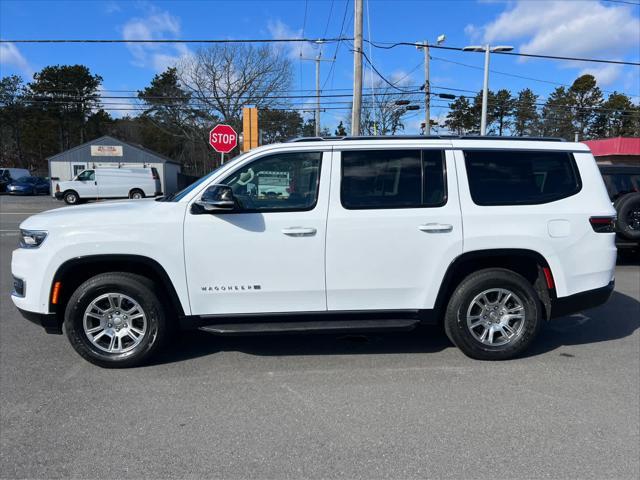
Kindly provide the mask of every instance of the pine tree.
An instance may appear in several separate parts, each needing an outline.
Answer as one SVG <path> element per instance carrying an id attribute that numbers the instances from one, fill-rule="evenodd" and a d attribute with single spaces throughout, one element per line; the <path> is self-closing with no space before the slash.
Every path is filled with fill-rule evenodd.
<path id="1" fill-rule="evenodd" d="M 512 118 L 515 107 L 515 100 L 507 89 L 501 89 L 494 95 L 493 104 L 490 104 L 492 116 L 496 124 L 497 132 L 499 136 L 503 136 L 506 131 L 512 127 L 513 123 Z"/>
<path id="2" fill-rule="evenodd" d="M 571 94 L 563 87 L 557 87 L 548 98 L 542 110 L 542 135 L 547 136 L 564 138 L 568 140 L 573 140 L 575 130 L 573 122 L 573 114 L 572 112 L 573 102 Z"/>
<path id="3" fill-rule="evenodd" d="M 463 97 L 459 97 L 450 104 L 450 109 L 444 123 L 448 130 L 453 133 L 461 135 L 473 131 L 475 118 L 472 108 L 473 108 L 467 98 Z"/>
<path id="4" fill-rule="evenodd" d="M 535 95 L 532 90 L 527 88 L 519 92 L 515 103 L 513 129 L 516 136 L 533 136 L 538 132 L 540 118 L 536 104 L 539 96 Z"/>
<path id="5" fill-rule="evenodd" d="M 580 139 L 589 138 L 588 133 L 591 129 L 597 115 L 598 109 L 602 105 L 603 101 L 602 93 L 597 84 L 595 77 L 587 73 L 576 79 L 570 88 L 569 91 L 573 105 L 573 110 L 575 131 L 579 134 Z"/>

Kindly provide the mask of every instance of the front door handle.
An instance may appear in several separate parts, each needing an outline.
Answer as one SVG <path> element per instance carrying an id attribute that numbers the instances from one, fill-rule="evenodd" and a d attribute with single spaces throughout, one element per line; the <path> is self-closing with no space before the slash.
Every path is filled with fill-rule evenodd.
<path id="1" fill-rule="evenodd" d="M 453 230 L 453 226 L 450 224 L 431 223 L 427 223 L 419 226 L 419 230 L 429 233 L 448 233 Z"/>
<path id="2" fill-rule="evenodd" d="M 290 227 L 282 229 L 282 233 L 288 236 L 297 237 L 314 236 L 317 232 L 316 228 L 298 227 Z"/>

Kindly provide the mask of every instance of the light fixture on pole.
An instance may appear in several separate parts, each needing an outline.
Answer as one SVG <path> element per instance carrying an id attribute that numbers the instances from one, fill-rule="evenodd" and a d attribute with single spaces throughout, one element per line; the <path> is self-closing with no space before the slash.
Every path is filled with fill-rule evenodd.
<path id="1" fill-rule="evenodd" d="M 484 75 L 482 101 L 482 109 L 481 118 L 480 135 L 486 135 L 488 93 L 489 73 L 489 57 L 491 52 L 507 52 L 513 50 L 514 46 L 509 46 L 501 45 L 492 47 L 488 44 L 481 46 L 468 46 L 463 48 L 463 51 L 485 52 Z"/>
<path id="2" fill-rule="evenodd" d="M 429 44 L 426 40 L 421 43 L 416 42 L 416 49 L 424 51 L 424 62 L 425 82 L 424 86 L 425 94 L 425 127 L 424 131 L 426 136 L 430 134 L 430 97 L 431 93 L 430 84 L 430 67 Z M 438 35 L 436 42 L 438 46 L 445 42 L 446 37 L 444 34 Z"/>

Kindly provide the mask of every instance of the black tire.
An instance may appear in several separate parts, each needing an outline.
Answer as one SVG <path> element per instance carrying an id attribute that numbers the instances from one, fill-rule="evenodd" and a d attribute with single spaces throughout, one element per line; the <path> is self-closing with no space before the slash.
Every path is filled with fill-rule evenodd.
<path id="1" fill-rule="evenodd" d="M 153 283 L 145 277 L 123 272 L 115 272 L 101 274 L 91 278 L 78 287 L 67 303 L 64 322 L 65 332 L 72 346 L 83 358 L 96 365 L 109 368 L 123 368 L 137 366 L 147 361 L 163 344 L 168 331 L 164 308 L 154 291 Z M 126 352 L 120 353 L 112 353 L 102 350 L 90 340 L 83 327 L 85 311 L 94 300 L 108 293 L 113 293 L 125 295 L 136 301 L 146 316 L 146 328 L 139 343 Z"/>
<path id="2" fill-rule="evenodd" d="M 621 197 L 616 201 L 615 206 L 617 211 L 616 230 L 620 235 L 629 240 L 636 241 L 640 241 L 640 193 L 630 193 Z"/>
<path id="3" fill-rule="evenodd" d="M 143 191 L 139 189 L 134 189 L 129 192 L 129 198 L 132 199 L 140 199 L 145 198 L 145 195 Z"/>
<path id="4" fill-rule="evenodd" d="M 444 322 L 445 331 L 450 340 L 466 355 L 472 358 L 482 360 L 504 360 L 516 357 L 528 348 L 539 332 L 542 322 L 540 302 L 538 297 L 532 286 L 524 277 L 510 270 L 496 268 L 480 270 L 469 275 L 461 282 L 451 297 L 446 310 Z M 503 289 L 513 293 L 521 301 L 525 317 L 521 321 L 523 325 L 514 328 L 518 333 L 510 340 L 504 339 L 508 343 L 497 346 L 491 346 L 483 343 L 475 337 L 467 323 L 467 314 L 475 297 L 490 289 Z M 474 327 L 478 335 L 486 327 Z"/>
<path id="5" fill-rule="evenodd" d="M 80 198 L 76 191 L 72 191 L 71 190 L 64 193 L 63 198 L 66 204 L 71 205 L 75 205 L 79 203 L 80 202 Z"/>

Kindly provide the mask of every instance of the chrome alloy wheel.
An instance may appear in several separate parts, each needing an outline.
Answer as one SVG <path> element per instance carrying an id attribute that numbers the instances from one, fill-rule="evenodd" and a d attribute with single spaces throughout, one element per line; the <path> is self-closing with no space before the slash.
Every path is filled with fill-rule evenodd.
<path id="1" fill-rule="evenodd" d="M 143 339 L 148 327 L 146 315 L 138 302 L 129 296 L 119 293 L 106 293 L 94 299 L 88 306 L 84 313 L 83 322 L 84 333 L 92 344 L 99 349 L 108 353 L 125 353 L 135 348 Z"/>
<path id="2" fill-rule="evenodd" d="M 521 336 L 524 329 L 525 319 L 524 302 L 513 292 L 505 289 L 493 288 L 482 292 L 473 298 L 467 312 L 466 319 L 469 330 L 475 339 L 486 346 L 503 346 Z"/>

